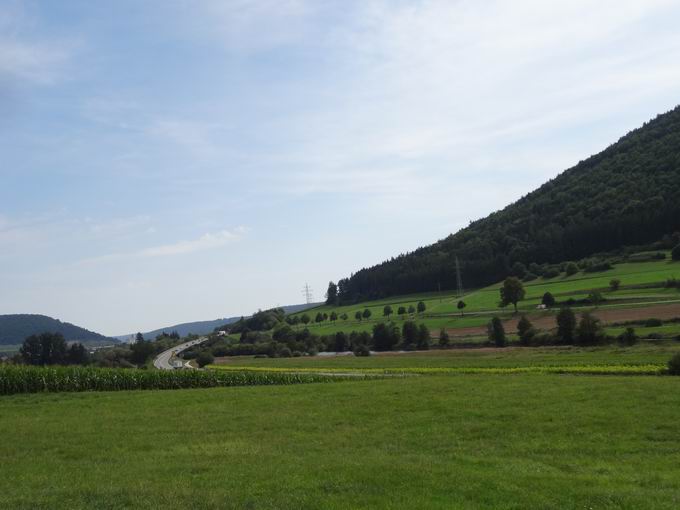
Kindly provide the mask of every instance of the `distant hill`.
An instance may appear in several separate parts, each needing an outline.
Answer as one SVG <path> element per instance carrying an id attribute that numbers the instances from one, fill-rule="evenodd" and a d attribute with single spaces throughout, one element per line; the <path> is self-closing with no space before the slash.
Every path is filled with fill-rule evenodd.
<path id="1" fill-rule="evenodd" d="M 207 334 L 212 332 L 218 327 L 236 322 L 242 317 L 239 316 L 205 321 L 201 321 L 178 324 L 142 333 L 145 339 L 153 339 L 157 336 L 163 333 L 171 334 L 174 330 L 182 337 L 192 334 L 201 335 Z M 282 307 L 286 313 L 293 313 L 317 306 L 322 303 L 314 303 L 312 304 L 290 305 Z M 135 333 L 118 336 L 116 338 L 123 341 L 128 341 L 135 336 Z"/>
<path id="2" fill-rule="evenodd" d="M 403 294 L 456 288 L 456 256 L 460 262 L 465 287 L 476 287 L 487 285 L 506 277 L 517 262 L 524 265 L 562 262 L 581 258 L 631 245 L 640 245 L 666 238 L 664 247 L 679 240 L 671 235 L 680 229 L 680 108 L 676 107 L 628 134 L 603 151 L 579 163 L 507 207 L 480 220 L 438 242 L 358 272 L 338 282 L 338 296 L 343 304 Z"/>
<path id="3" fill-rule="evenodd" d="M 27 337 L 33 334 L 39 334 L 45 332 L 58 332 L 62 334 L 67 341 L 77 341 L 89 345 L 107 343 L 109 344 L 118 342 L 116 340 L 74 325 L 70 323 L 64 322 L 44 315 L 24 314 L 15 314 L 11 315 L 0 315 L 0 345 L 20 344 Z"/>

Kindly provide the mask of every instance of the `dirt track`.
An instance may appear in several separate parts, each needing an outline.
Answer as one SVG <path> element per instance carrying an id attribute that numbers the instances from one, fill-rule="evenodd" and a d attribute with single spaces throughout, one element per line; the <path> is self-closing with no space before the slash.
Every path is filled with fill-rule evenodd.
<path id="1" fill-rule="evenodd" d="M 636 308 L 610 308 L 597 309 L 591 312 L 605 324 L 636 320 L 642 320 L 650 318 L 656 318 L 664 320 L 680 317 L 680 303 L 674 303 L 670 304 L 662 304 Z M 537 315 L 527 314 L 535 327 L 548 330 L 555 327 L 555 319 L 554 315 Z M 486 326 L 454 329 L 448 329 L 447 331 L 451 337 L 460 337 L 486 334 Z M 519 317 L 504 321 L 503 322 L 504 327 L 507 332 L 516 332 L 517 325 Z"/>

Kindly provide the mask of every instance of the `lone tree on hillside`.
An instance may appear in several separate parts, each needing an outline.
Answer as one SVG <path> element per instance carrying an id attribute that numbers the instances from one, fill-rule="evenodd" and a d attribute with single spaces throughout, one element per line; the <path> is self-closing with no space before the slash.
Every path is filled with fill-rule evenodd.
<path id="1" fill-rule="evenodd" d="M 513 304 L 515 309 L 515 313 L 517 313 L 517 303 L 523 299 L 525 295 L 525 291 L 522 283 L 517 277 L 507 277 L 500 290 L 501 302 L 501 306 L 506 306 L 509 304 Z"/>
<path id="2" fill-rule="evenodd" d="M 554 297 L 550 292 L 546 292 L 543 296 L 542 300 L 542 304 L 546 306 L 547 308 L 551 308 L 555 305 L 556 301 Z"/>
<path id="3" fill-rule="evenodd" d="M 532 324 L 526 315 L 522 315 L 518 323 L 517 328 L 519 338 L 522 345 L 528 345 L 535 334 L 535 331 Z"/>
<path id="4" fill-rule="evenodd" d="M 341 320 L 345 321 L 349 318 L 348 317 L 347 313 L 343 313 L 340 317 Z"/>
<path id="5" fill-rule="evenodd" d="M 572 344 L 574 341 L 574 333 L 576 326 L 576 317 L 571 308 L 565 307 L 560 310 L 556 317 L 557 327 L 558 325 L 557 335 L 561 343 L 566 344 Z"/>
<path id="6" fill-rule="evenodd" d="M 371 317 L 372 313 L 370 309 L 366 308 L 363 312 L 362 316 L 364 317 L 362 318 L 368 319 Z"/>
<path id="7" fill-rule="evenodd" d="M 336 312 L 334 310 L 330 315 L 330 321 L 333 322 L 337 320 L 338 318 L 338 316 Z"/>
<path id="8" fill-rule="evenodd" d="M 400 306 L 397 311 L 397 314 L 403 318 L 401 319 L 403 319 L 406 313 L 406 309 L 404 306 Z"/>
<path id="9" fill-rule="evenodd" d="M 302 323 L 306 325 L 310 322 L 311 319 L 310 318 L 308 314 L 303 314 L 301 318 Z"/>
<path id="10" fill-rule="evenodd" d="M 673 248 L 671 253 L 671 257 L 673 261 L 680 261 L 680 244 L 679 244 Z"/>
<path id="11" fill-rule="evenodd" d="M 386 305 L 383 310 L 383 315 L 387 317 L 389 320 L 389 316 L 393 313 L 393 310 L 391 306 L 390 305 Z"/>
<path id="12" fill-rule="evenodd" d="M 505 347 L 506 341 L 505 331 L 501 321 L 498 317 L 493 317 L 487 326 L 488 337 L 491 342 L 493 342 L 496 347 Z"/>
<path id="13" fill-rule="evenodd" d="M 417 312 L 421 314 L 425 312 L 426 308 L 426 306 L 424 302 L 423 301 L 419 301 L 417 305 Z"/>
<path id="14" fill-rule="evenodd" d="M 621 281 L 622 280 L 614 278 L 616 279 L 612 279 L 609 284 L 611 291 L 615 291 L 619 290 L 621 283 Z"/>
<path id="15" fill-rule="evenodd" d="M 412 347 L 417 341 L 418 329 L 416 323 L 410 320 L 403 323 L 402 329 L 402 336 L 404 348 L 408 349 Z"/>
<path id="16" fill-rule="evenodd" d="M 315 322 L 319 323 L 324 321 L 323 313 L 319 312 L 316 314 L 315 321 Z"/>
<path id="17" fill-rule="evenodd" d="M 416 311 L 415 307 L 413 305 L 409 305 L 408 310 L 408 314 L 413 315 Z"/>
<path id="18" fill-rule="evenodd" d="M 443 328 L 441 328 L 439 338 L 439 346 L 444 347 L 445 347 L 449 346 L 450 342 L 450 338 L 447 331 Z"/>
<path id="19" fill-rule="evenodd" d="M 335 283 L 331 281 L 328 286 L 326 294 L 326 304 L 331 305 L 336 305 L 338 297 L 338 288 Z"/>
<path id="20" fill-rule="evenodd" d="M 362 319 L 362 312 L 360 311 L 356 311 L 354 316 L 356 320 L 360 322 Z"/>
<path id="21" fill-rule="evenodd" d="M 460 312 L 461 314 L 461 318 L 464 314 L 463 311 L 466 306 L 466 304 L 463 300 L 459 300 L 457 304 L 457 308 Z"/>
<path id="22" fill-rule="evenodd" d="M 601 342 L 605 336 L 599 319 L 588 312 L 584 312 L 581 317 L 581 319 L 576 330 L 576 335 L 579 345 L 594 345 Z"/>

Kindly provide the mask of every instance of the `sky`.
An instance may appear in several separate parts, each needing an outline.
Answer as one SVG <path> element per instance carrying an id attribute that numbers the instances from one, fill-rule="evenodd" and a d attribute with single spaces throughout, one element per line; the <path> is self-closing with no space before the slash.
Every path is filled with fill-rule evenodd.
<path id="1" fill-rule="evenodd" d="M 84 0 L 0 0 L 0 313 L 42 313 L 112 336 L 188 322 L 249 314 L 259 309 L 303 302 L 302 288 L 307 282 L 321 301 L 329 281 L 433 242 L 504 206 L 680 102 L 680 2 L 663 0 L 540 1 L 370 0 L 120 0 L 111 3 Z"/>

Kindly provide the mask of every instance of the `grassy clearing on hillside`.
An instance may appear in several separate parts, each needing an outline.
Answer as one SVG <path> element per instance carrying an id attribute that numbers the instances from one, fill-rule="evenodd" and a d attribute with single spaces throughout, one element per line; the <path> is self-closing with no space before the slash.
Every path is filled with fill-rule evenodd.
<path id="1" fill-rule="evenodd" d="M 423 322 L 432 330 L 446 329 L 453 330 L 484 326 L 492 315 L 498 315 L 505 319 L 511 317 L 512 308 L 498 309 L 500 282 L 486 288 L 470 291 L 462 299 L 466 302 L 465 316 L 461 317 L 456 307 L 458 300 L 455 291 L 399 296 L 352 305 L 335 307 L 325 305 L 293 315 L 308 314 L 313 320 L 317 312 L 330 314 L 334 310 L 339 316 L 345 313 L 350 317 L 345 321 L 340 319 L 335 322 L 310 323 L 307 327 L 313 332 L 322 335 L 343 331 L 370 331 L 375 324 L 384 321 L 383 309 L 388 303 L 393 310 L 392 320 L 398 324 L 403 320 L 395 314 L 400 306 L 415 306 L 421 299 L 427 306 L 425 315 L 415 315 L 414 320 Z M 525 283 L 526 297 L 520 304 L 520 311 L 537 314 L 536 308 L 545 292 L 551 292 L 558 301 L 586 298 L 591 290 L 598 289 L 607 301 L 602 307 L 629 306 L 646 306 L 655 302 L 680 302 L 680 292 L 676 289 L 653 288 L 631 289 L 625 287 L 631 285 L 660 284 L 673 277 L 680 279 L 680 263 L 664 260 L 648 262 L 618 264 L 611 270 L 598 273 L 578 273 L 568 277 L 564 274 L 552 279 L 540 279 Z M 363 311 L 367 307 L 373 314 L 369 320 L 355 321 L 354 316 L 356 311 Z M 616 291 L 609 290 L 609 282 L 615 278 L 621 280 L 622 289 Z M 298 329 L 305 328 L 301 324 Z"/>
<path id="2" fill-rule="evenodd" d="M 680 378 L 519 375 L 513 376 L 473 375 L 462 377 L 421 377 L 326 385 L 220 388 L 201 390 L 12 396 L 0 398 L 0 456 L 3 460 L 3 475 L 0 479 L 0 507 L 16 509 L 57 508 L 173 508 L 256 509 L 533 508 L 564 509 L 603 508 L 677 508 L 680 503 L 680 444 L 677 440 L 677 425 L 680 420 Z"/>
<path id="3" fill-rule="evenodd" d="M 510 347 L 502 349 L 487 348 L 436 350 L 407 353 L 387 353 L 365 357 L 343 356 L 327 357 L 323 356 L 292 358 L 269 358 L 235 357 L 221 359 L 225 366 L 256 367 L 306 368 L 321 369 L 331 368 L 350 369 L 374 369 L 417 368 L 461 368 L 465 367 L 486 368 L 514 367 L 553 366 L 652 365 L 664 365 L 675 353 L 680 352 L 680 342 L 665 342 L 661 343 L 644 343 L 629 347 L 606 346 L 594 347 Z"/>

